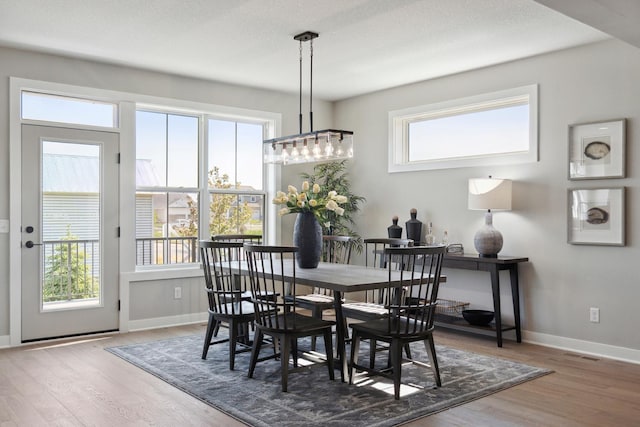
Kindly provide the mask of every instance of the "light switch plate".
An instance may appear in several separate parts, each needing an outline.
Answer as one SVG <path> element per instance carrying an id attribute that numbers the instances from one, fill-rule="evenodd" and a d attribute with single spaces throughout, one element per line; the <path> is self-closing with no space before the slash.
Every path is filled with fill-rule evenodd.
<path id="1" fill-rule="evenodd" d="M 9 220 L 7 219 L 0 219 L 0 233 L 9 233 Z"/>

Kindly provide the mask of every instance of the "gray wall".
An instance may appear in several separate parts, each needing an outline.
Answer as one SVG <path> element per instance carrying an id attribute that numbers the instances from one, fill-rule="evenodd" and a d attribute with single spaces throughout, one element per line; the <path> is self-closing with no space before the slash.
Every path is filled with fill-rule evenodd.
<path id="1" fill-rule="evenodd" d="M 355 131 L 355 157 L 350 166 L 354 192 L 368 199 L 358 223 L 359 232 L 364 236 L 384 236 L 394 214 L 399 215 L 401 224 L 409 218 L 409 209 L 416 207 L 420 221 L 433 222 L 437 236 L 448 229 L 451 242 L 461 242 L 467 250 L 473 249 L 473 234 L 483 223 L 483 212 L 467 210 L 467 178 L 492 176 L 513 179 L 514 211 L 495 213 L 494 224 L 504 235 L 504 254 L 530 257 L 530 262 L 521 269 L 523 326 L 529 339 L 551 343 L 553 336 L 596 343 L 640 350 L 640 335 L 635 328 L 640 322 L 640 282 L 634 268 L 640 257 L 640 230 L 637 226 L 640 179 L 640 134 L 637 130 L 640 120 L 640 51 L 621 42 L 609 41 L 379 92 L 339 102 L 334 111 L 335 126 Z M 480 167 L 392 174 L 387 174 L 388 111 L 516 87 L 539 83 L 539 162 L 514 166 Z M 627 186 L 627 247 L 577 246 L 567 244 L 567 188 L 600 186 Z M 627 117 L 627 178 L 572 182 L 567 179 L 567 125 Z M 448 270 L 448 281 L 440 293 L 444 297 L 473 302 L 477 308 L 490 308 L 488 278 L 479 273 Z M 589 307 L 600 307 L 601 323 L 589 323 Z M 504 295 L 510 299 L 510 293 L 503 285 Z"/>

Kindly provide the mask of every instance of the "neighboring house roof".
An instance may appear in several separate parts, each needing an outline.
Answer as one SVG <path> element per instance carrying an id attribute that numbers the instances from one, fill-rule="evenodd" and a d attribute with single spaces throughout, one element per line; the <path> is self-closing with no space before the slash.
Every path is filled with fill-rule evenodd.
<path id="1" fill-rule="evenodd" d="M 99 193 L 99 166 L 98 157 L 63 154 L 43 154 L 43 173 L 42 180 L 44 193 Z M 146 187 L 161 186 L 161 181 L 150 160 L 146 159 L 136 159 L 136 182 L 138 186 Z"/>

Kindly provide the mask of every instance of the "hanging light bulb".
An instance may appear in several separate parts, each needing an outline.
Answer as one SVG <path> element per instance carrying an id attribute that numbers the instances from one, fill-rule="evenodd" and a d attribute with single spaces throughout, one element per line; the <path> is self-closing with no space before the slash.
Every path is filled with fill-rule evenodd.
<path id="1" fill-rule="evenodd" d="M 304 144 L 301 153 L 304 158 L 304 159 L 308 159 L 310 155 L 310 152 L 307 144 L 307 140 L 305 138 L 304 140 Z"/>
<path id="2" fill-rule="evenodd" d="M 320 158 L 322 153 L 320 148 L 318 139 L 316 137 L 315 144 L 313 150 L 313 154 L 315 158 Z"/>
<path id="3" fill-rule="evenodd" d="M 329 137 L 328 135 L 327 140 L 325 147 L 325 154 L 327 157 L 331 157 L 332 156 L 334 151 L 334 147 L 330 136 Z"/>
<path id="4" fill-rule="evenodd" d="M 286 143 L 282 145 L 282 160 L 283 164 L 287 164 L 289 162 L 289 158 L 290 156 L 288 152 L 286 147 Z"/>
<path id="5" fill-rule="evenodd" d="M 343 147 L 342 144 L 342 140 L 339 140 L 337 146 L 336 153 L 335 151 L 336 157 L 340 158 L 343 157 L 344 153 Z"/>
<path id="6" fill-rule="evenodd" d="M 291 152 L 291 161 L 298 161 L 299 159 L 300 154 L 299 151 L 296 146 L 296 142 L 293 142 L 293 146 Z"/>

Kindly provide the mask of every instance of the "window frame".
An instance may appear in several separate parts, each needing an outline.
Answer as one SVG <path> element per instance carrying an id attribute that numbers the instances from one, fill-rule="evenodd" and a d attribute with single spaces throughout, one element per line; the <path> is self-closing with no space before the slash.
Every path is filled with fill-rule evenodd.
<path id="1" fill-rule="evenodd" d="M 209 231 L 209 205 L 210 197 L 215 194 L 230 194 L 235 196 L 246 195 L 262 197 L 263 201 L 262 211 L 263 225 L 262 236 L 273 234 L 269 231 L 270 225 L 266 204 L 268 197 L 268 184 L 269 180 L 266 175 L 267 170 L 263 162 L 262 179 L 262 190 L 246 190 L 234 188 L 224 189 L 216 189 L 208 187 L 208 149 L 209 119 L 215 120 L 262 125 L 263 139 L 272 134 L 274 126 L 271 121 L 247 115 L 234 115 L 213 113 L 200 110 L 188 110 L 147 103 L 136 103 L 135 112 L 142 111 L 162 114 L 198 117 L 198 187 L 139 187 L 134 184 L 134 193 L 142 192 L 171 193 L 194 193 L 198 195 L 198 240 L 210 239 Z M 137 264 L 137 252 L 134 261 L 136 271 L 143 271 L 163 269 L 180 268 L 199 265 L 199 253 L 196 262 L 190 263 Z M 135 211 L 134 214 L 134 228 L 135 226 Z M 206 218 L 206 225 L 202 222 Z"/>
<path id="2" fill-rule="evenodd" d="M 530 163 L 537 162 L 539 158 L 538 151 L 538 84 L 524 86 L 441 102 L 402 109 L 389 112 L 388 169 L 389 173 L 469 167 L 479 166 Z M 422 120 L 442 118 L 454 115 L 461 115 L 501 108 L 505 106 L 521 104 L 523 100 L 527 100 L 529 108 L 529 145 L 527 151 L 507 152 L 501 153 L 418 161 L 409 162 L 409 125 Z"/>

